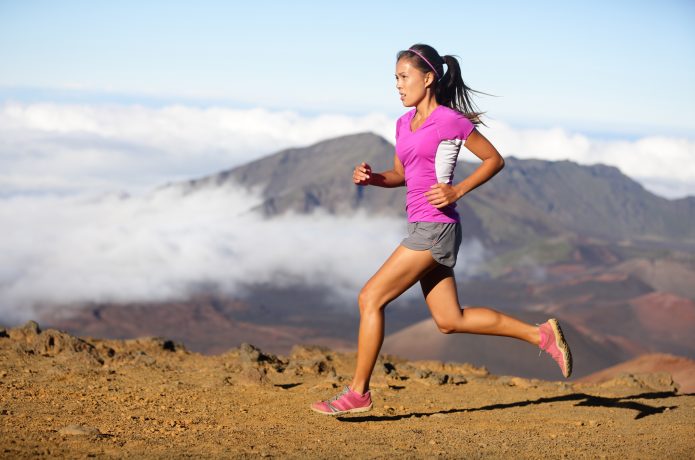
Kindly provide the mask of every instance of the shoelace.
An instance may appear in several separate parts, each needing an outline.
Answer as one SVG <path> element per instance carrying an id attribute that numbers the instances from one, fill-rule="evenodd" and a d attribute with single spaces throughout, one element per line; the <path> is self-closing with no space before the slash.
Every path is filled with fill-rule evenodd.
<path id="1" fill-rule="evenodd" d="M 341 398 L 341 397 L 349 392 L 349 387 L 346 386 L 341 393 L 340 393 L 327 401 L 328 402 L 332 402 L 337 400 Z"/>

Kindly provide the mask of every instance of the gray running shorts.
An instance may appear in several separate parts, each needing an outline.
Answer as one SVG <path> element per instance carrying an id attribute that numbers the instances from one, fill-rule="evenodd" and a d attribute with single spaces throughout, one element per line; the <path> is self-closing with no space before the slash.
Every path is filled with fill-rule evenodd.
<path id="1" fill-rule="evenodd" d="M 408 222 L 408 236 L 402 240 L 401 245 L 413 250 L 430 250 L 434 259 L 439 263 L 448 267 L 455 267 L 458 252 L 462 239 L 461 223 L 418 222 Z"/>

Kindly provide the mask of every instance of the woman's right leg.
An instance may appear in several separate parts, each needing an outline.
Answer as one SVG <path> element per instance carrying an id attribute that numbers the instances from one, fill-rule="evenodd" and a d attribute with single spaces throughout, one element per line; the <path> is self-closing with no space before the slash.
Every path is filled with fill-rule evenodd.
<path id="1" fill-rule="evenodd" d="M 365 285 L 360 292 L 358 299 L 360 311 L 360 321 L 356 370 L 351 386 L 352 390 L 364 394 L 369 388 L 369 381 L 383 341 L 384 333 L 384 309 L 387 304 L 404 292 L 439 264 L 433 258 L 430 251 L 417 251 L 399 245 L 378 271 Z"/>
<path id="2" fill-rule="evenodd" d="M 440 265 L 435 269 L 429 272 L 421 281 L 422 290 L 434 320 L 440 330 L 444 333 L 467 333 L 513 337 L 536 345 L 540 343 L 539 328 L 490 308 L 484 307 L 467 307 L 463 310 L 459 303 L 453 269 Z"/>
<path id="3" fill-rule="evenodd" d="M 572 356 L 561 329 L 556 319 L 552 318 L 545 323 L 537 327 L 487 307 L 467 307 L 463 310 L 459 304 L 453 270 L 441 265 L 422 277 L 421 284 L 427 304 L 438 327 L 443 333 L 453 333 L 457 332 L 504 336 L 517 338 L 538 346 L 545 351 L 556 361 L 565 377 L 569 377 L 572 370 Z"/>

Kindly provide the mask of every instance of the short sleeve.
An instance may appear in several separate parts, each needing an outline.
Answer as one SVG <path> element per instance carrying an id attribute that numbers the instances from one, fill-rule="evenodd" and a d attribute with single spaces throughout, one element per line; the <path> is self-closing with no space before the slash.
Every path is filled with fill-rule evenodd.
<path id="1" fill-rule="evenodd" d="M 461 117 L 458 121 L 457 125 L 460 132 L 459 132 L 461 140 L 466 140 L 471 133 L 475 129 L 475 125 L 465 116 L 461 116 Z"/>
<path id="2" fill-rule="evenodd" d="M 475 128 L 475 125 L 464 115 L 451 109 L 438 125 L 439 133 L 442 139 L 460 139 L 465 141 Z"/>

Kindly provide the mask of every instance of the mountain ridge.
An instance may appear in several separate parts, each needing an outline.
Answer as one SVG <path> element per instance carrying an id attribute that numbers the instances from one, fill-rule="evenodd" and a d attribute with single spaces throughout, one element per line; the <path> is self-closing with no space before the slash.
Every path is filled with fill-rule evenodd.
<path id="1" fill-rule="evenodd" d="M 510 248 L 528 243 L 539 237 L 550 237 L 568 233 L 601 238 L 610 241 L 632 240 L 647 244 L 658 243 L 695 248 L 695 196 L 672 200 L 655 195 L 614 167 L 602 164 L 581 165 L 569 160 L 553 161 L 507 156 L 505 168 L 490 181 L 457 202 L 465 234 L 477 238 L 491 246 Z M 379 188 L 355 186 L 350 179 L 353 168 L 362 161 L 369 163 L 375 172 L 392 168 L 395 147 L 385 139 L 373 133 L 359 133 L 326 140 L 307 147 L 286 149 L 239 166 L 200 178 L 178 183 L 188 194 L 212 186 L 261 187 L 264 202 L 255 210 L 269 217 L 289 212 L 311 213 L 320 208 L 331 214 L 351 214 L 360 209 L 391 215 L 404 216 L 405 189 L 374 190 Z M 461 180 L 476 168 L 477 164 L 460 160 L 455 169 L 455 181 Z M 469 152 L 464 149 L 459 158 Z"/>

